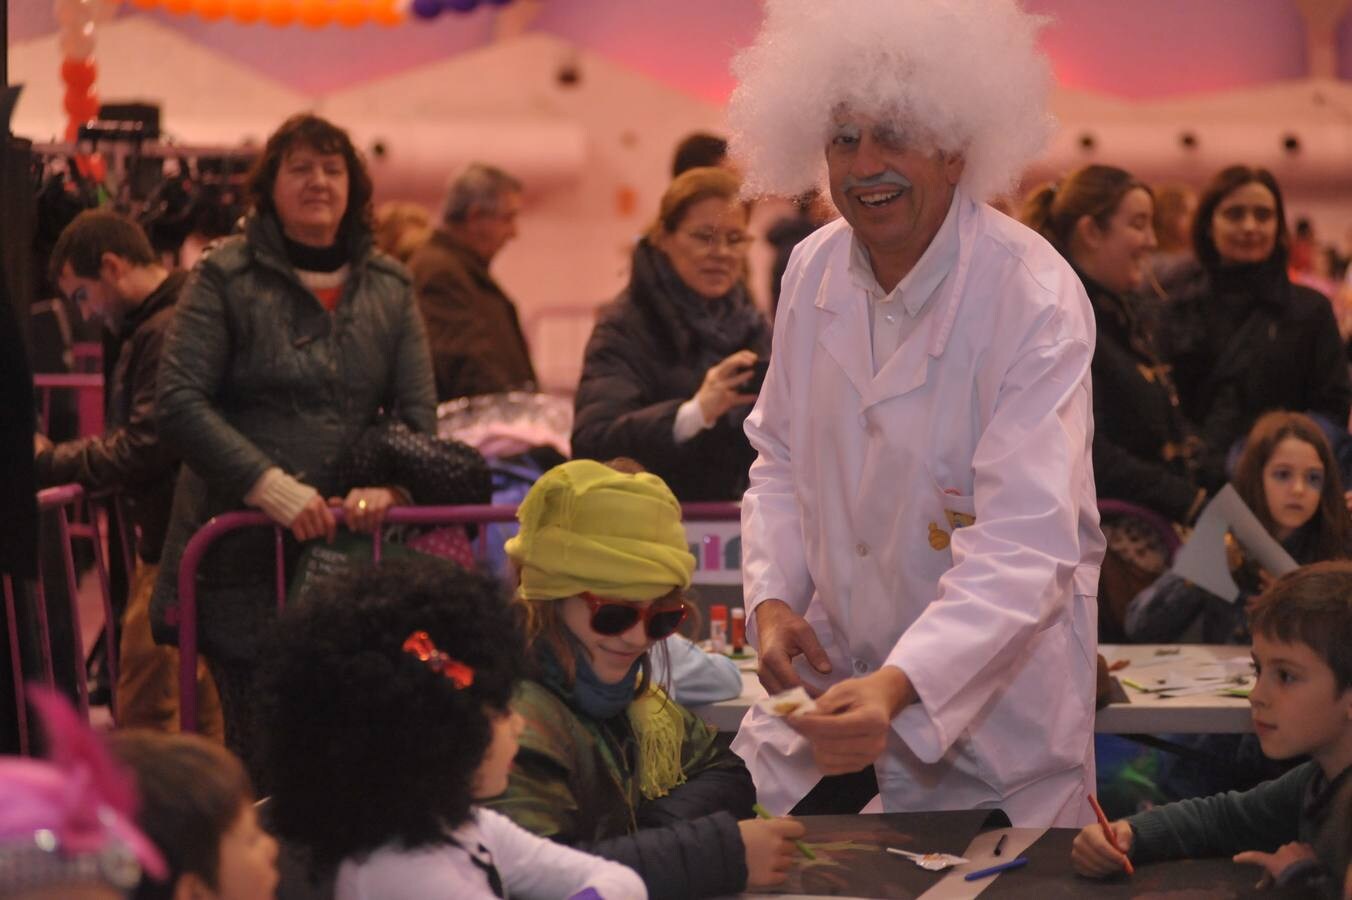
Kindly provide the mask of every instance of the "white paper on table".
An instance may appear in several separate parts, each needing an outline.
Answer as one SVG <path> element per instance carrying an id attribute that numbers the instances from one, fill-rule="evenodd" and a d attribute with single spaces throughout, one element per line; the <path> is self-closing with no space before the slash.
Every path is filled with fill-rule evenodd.
<path id="1" fill-rule="evenodd" d="M 1184 696 L 1229 690 L 1246 686 L 1251 681 L 1253 670 L 1251 661 L 1243 658 L 1212 661 L 1200 664 L 1195 668 L 1182 671 L 1172 670 L 1137 679 L 1146 693 L 1167 694 L 1173 696 Z"/>
<path id="2" fill-rule="evenodd" d="M 1240 592 L 1231 575 L 1225 549 L 1225 534 L 1230 531 L 1243 548 L 1267 571 L 1276 578 L 1298 567 L 1297 563 L 1264 528 L 1231 485 L 1227 484 L 1208 504 L 1199 518 L 1190 539 L 1177 551 L 1171 571 L 1216 595 L 1233 603 L 1238 599 Z"/>

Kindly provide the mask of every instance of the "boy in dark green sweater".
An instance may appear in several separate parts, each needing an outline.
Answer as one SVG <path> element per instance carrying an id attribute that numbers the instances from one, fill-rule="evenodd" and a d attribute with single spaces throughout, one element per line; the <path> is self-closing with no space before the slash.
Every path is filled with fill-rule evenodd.
<path id="1" fill-rule="evenodd" d="M 1352 780 L 1352 561 L 1322 562 L 1291 572 L 1272 585 L 1249 609 L 1257 681 L 1250 697 L 1254 730 L 1266 755 L 1279 760 L 1308 754 L 1311 760 L 1246 792 L 1231 792 L 1169 804 L 1109 824 L 1121 852 L 1113 847 L 1098 824 L 1084 828 L 1074 841 L 1071 861 L 1078 874 L 1101 878 L 1123 872 L 1126 857 L 1137 863 L 1185 858 L 1232 856 L 1235 862 L 1260 865 L 1267 879 L 1289 884 L 1320 868 L 1312 846 L 1342 784 Z"/>

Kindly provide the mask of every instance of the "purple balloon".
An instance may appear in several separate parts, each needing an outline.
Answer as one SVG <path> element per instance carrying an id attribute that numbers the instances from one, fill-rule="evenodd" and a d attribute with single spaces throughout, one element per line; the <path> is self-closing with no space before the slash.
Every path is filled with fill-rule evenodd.
<path id="1" fill-rule="evenodd" d="M 484 0 L 484 2 L 492 5 L 503 6 L 509 4 L 513 0 Z"/>
<path id="2" fill-rule="evenodd" d="M 442 0 L 413 0 L 411 8 L 412 12 L 419 18 L 430 20 L 435 18 L 443 12 L 443 7 Z"/>
<path id="3" fill-rule="evenodd" d="M 478 4 L 478 0 L 444 0 L 445 4 L 447 8 L 457 12 L 466 13 L 474 10 Z"/>

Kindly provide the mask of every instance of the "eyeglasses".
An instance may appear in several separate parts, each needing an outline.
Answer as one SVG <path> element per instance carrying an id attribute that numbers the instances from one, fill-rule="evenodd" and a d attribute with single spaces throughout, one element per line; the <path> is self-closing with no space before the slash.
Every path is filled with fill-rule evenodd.
<path id="1" fill-rule="evenodd" d="M 675 633 L 688 614 L 684 602 L 676 601 L 676 605 L 652 603 L 642 608 L 631 602 L 603 599 L 589 592 L 583 592 L 579 595 L 587 604 L 591 613 L 590 628 L 599 635 L 609 636 L 623 634 L 640 622 L 644 622 L 646 635 L 652 640 L 661 640 Z"/>
<path id="2" fill-rule="evenodd" d="M 746 251 L 749 247 L 751 237 L 747 233 L 739 231 L 719 232 L 707 228 L 695 231 L 685 231 L 685 235 L 697 244 L 706 252 L 714 252 L 720 245 L 725 246 L 729 252 L 738 253 Z"/>

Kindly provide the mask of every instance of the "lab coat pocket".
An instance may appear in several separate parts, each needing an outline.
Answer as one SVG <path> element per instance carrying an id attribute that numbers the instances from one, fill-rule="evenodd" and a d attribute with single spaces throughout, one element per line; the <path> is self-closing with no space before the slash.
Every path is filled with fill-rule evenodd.
<path id="1" fill-rule="evenodd" d="M 972 525 L 976 520 L 974 497 L 940 490 L 936 487 L 932 500 L 923 508 L 922 521 L 926 541 L 931 549 L 944 557 L 939 572 L 945 571 L 952 566 L 951 544 L 953 535 L 958 529 Z"/>

